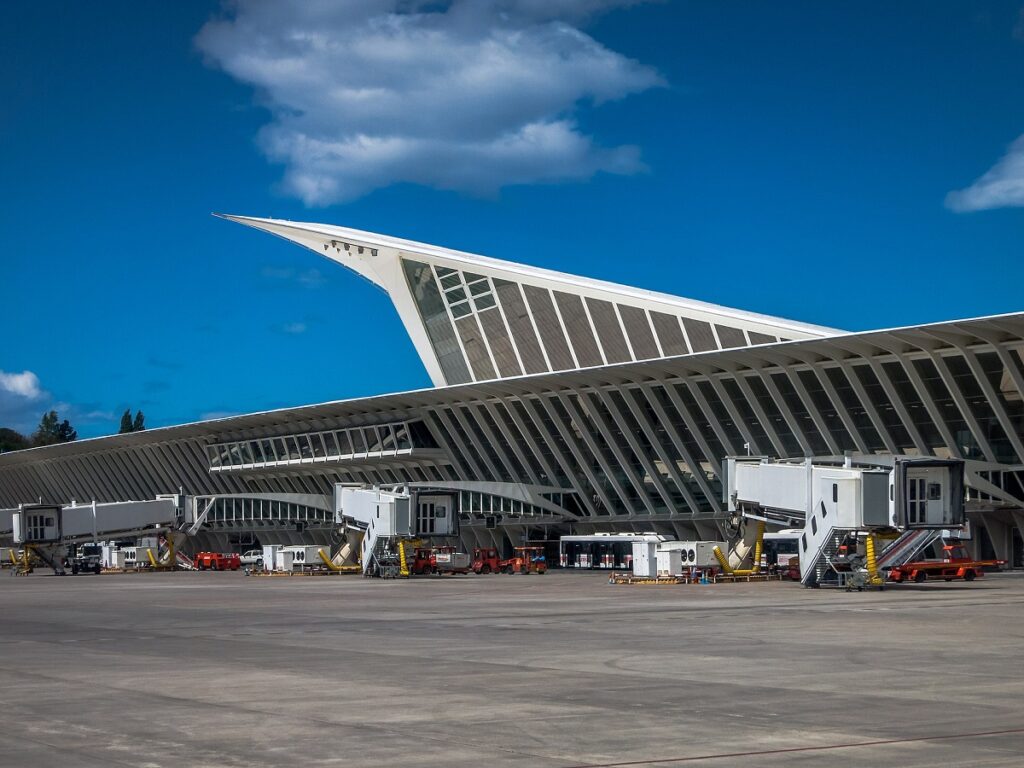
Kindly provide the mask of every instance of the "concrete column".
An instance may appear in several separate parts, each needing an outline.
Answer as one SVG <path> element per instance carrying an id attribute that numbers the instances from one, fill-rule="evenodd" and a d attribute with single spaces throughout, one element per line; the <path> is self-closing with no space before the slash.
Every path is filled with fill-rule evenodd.
<path id="1" fill-rule="evenodd" d="M 1010 542 L 1011 544 L 1010 526 L 993 513 L 984 513 L 981 518 L 991 541 L 997 559 L 1011 560 Z"/>

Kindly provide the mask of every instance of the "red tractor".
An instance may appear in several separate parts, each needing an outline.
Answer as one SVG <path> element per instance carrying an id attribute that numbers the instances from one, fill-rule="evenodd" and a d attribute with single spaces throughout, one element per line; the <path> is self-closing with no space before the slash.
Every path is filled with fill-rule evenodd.
<path id="1" fill-rule="evenodd" d="M 240 556 L 236 553 L 201 552 L 196 554 L 194 561 L 194 567 L 198 570 L 229 570 L 236 571 L 241 567 Z"/>
<path id="2" fill-rule="evenodd" d="M 501 571 L 503 566 L 503 561 L 500 559 L 497 548 L 475 548 L 473 551 L 473 560 L 471 568 L 475 574 L 479 575 L 484 574 L 497 573 Z"/>
<path id="3" fill-rule="evenodd" d="M 422 575 L 431 574 L 436 571 L 436 563 L 433 550 L 430 548 L 419 547 L 415 549 L 412 563 L 410 569 L 411 573 L 415 575 Z"/>
<path id="4" fill-rule="evenodd" d="M 514 547 L 514 557 L 501 562 L 503 572 L 507 574 L 519 573 L 524 574 L 534 573 L 541 574 L 546 573 L 547 567 L 543 547 L 535 546 Z"/>

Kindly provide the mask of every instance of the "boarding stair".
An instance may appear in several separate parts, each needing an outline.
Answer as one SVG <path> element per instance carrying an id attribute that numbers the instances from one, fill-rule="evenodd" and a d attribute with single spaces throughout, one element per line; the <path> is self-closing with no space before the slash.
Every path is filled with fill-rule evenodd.
<path id="1" fill-rule="evenodd" d="M 402 575 L 401 550 L 396 537 L 378 535 L 371 525 L 364 534 L 361 546 L 361 559 L 363 575 L 377 575 L 387 578 L 392 578 Z"/>
<path id="2" fill-rule="evenodd" d="M 883 569 L 889 569 L 906 563 L 918 558 L 923 551 L 930 545 L 942 539 L 943 530 L 939 529 L 916 529 L 908 531 L 893 541 L 883 550 L 878 559 L 878 568 Z"/>
<path id="3" fill-rule="evenodd" d="M 65 573 L 63 562 L 63 558 L 67 551 L 63 547 L 57 548 L 51 548 L 38 546 L 26 545 L 25 549 L 31 552 L 30 556 L 35 556 L 53 570 L 56 575 L 64 575 Z"/>
<path id="4" fill-rule="evenodd" d="M 824 505 L 820 505 L 808 518 L 800 539 L 799 552 L 801 575 L 801 582 L 806 586 L 814 586 L 822 583 L 830 571 L 836 571 L 834 561 L 846 535 L 851 529 L 834 527 L 831 523 L 832 516 L 824 517 Z"/>
<path id="5" fill-rule="evenodd" d="M 176 564 L 179 569 L 188 570 L 195 570 L 195 566 L 194 561 L 182 552 L 177 550 L 175 553 Z"/>

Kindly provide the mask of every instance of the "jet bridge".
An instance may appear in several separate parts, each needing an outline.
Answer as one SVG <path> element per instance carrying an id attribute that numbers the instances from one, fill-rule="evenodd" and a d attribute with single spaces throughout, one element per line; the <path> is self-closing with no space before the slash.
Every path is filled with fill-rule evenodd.
<path id="1" fill-rule="evenodd" d="M 458 536 L 457 496 L 451 492 L 427 490 L 411 490 L 403 487 L 387 489 L 337 484 L 335 488 L 335 522 L 348 532 L 360 537 L 360 561 L 364 575 L 378 575 L 383 576 L 408 575 L 406 548 L 412 540 L 436 537 L 444 538 Z"/>
<path id="2" fill-rule="evenodd" d="M 962 460 L 894 456 L 890 457 L 865 457 L 858 462 L 849 457 L 841 463 L 776 461 L 762 457 L 730 457 L 726 459 L 726 502 L 737 521 L 755 520 L 762 531 L 764 524 L 803 528 L 798 546 L 801 580 L 807 587 L 824 584 L 883 585 L 882 567 L 890 568 L 912 558 L 944 531 L 961 530 L 965 524 L 964 464 Z"/>
<path id="3" fill-rule="evenodd" d="M 195 499 L 180 495 L 163 495 L 153 500 L 124 502 L 59 505 L 35 504 L 0 510 L 0 539 L 11 538 L 14 543 L 35 554 L 59 574 L 64 573 L 63 562 L 68 553 L 68 547 L 84 542 L 140 536 L 163 535 L 170 546 L 169 556 L 173 561 L 175 542 L 189 534 L 196 521 Z M 155 563 L 156 557 L 150 552 L 150 561 Z"/>

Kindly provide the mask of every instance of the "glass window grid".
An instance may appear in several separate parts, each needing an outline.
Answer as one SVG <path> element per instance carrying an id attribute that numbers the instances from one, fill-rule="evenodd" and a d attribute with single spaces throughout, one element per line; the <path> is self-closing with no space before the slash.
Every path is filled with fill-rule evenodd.
<path id="1" fill-rule="evenodd" d="M 497 304 L 493 291 L 493 285 L 490 278 L 473 273 L 464 273 L 435 266 L 435 271 L 444 293 L 445 300 L 452 314 L 453 318 L 457 319 L 495 308 Z"/>
<path id="2" fill-rule="evenodd" d="M 402 453 L 417 448 L 437 448 L 432 438 L 414 441 L 411 437 L 414 432 L 405 421 L 397 424 L 375 425 L 292 435 L 275 438 L 263 438 L 211 445 L 207 450 L 211 469 L 254 467 L 288 463 L 310 463 L 319 460 L 343 459 L 358 455 Z M 430 433 L 419 430 L 414 433 L 421 437 Z"/>

